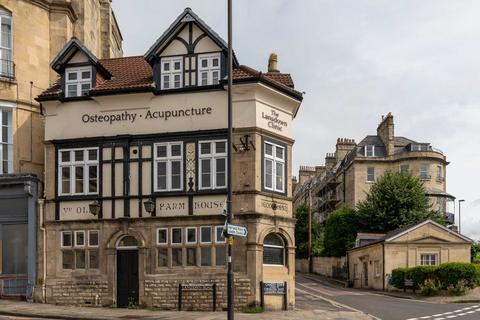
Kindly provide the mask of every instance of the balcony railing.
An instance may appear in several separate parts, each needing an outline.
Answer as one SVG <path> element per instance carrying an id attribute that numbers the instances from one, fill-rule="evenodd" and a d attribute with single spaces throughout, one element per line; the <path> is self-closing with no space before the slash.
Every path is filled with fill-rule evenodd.
<path id="1" fill-rule="evenodd" d="M 13 61 L 12 60 L 0 59 L 0 76 L 1 78 L 14 79 L 15 77 L 15 65 Z"/>
<path id="2" fill-rule="evenodd" d="M 423 144 L 415 143 L 411 143 L 409 146 L 409 151 L 426 152 L 434 152 L 439 153 L 443 155 L 443 151 L 437 148 L 435 148 L 430 145 L 425 143 Z"/>

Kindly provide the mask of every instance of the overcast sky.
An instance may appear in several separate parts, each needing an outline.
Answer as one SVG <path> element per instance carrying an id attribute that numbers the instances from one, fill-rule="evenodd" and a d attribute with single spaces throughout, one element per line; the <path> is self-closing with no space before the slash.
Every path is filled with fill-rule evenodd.
<path id="1" fill-rule="evenodd" d="M 296 175 L 300 164 L 313 166 L 323 164 L 325 153 L 334 151 L 337 136 L 353 138 L 358 142 L 366 135 L 375 133 L 382 114 L 393 112 L 396 134 L 421 142 L 427 142 L 444 151 L 450 164 L 447 168 L 447 191 L 460 199 L 465 199 L 462 210 L 462 233 L 480 240 L 480 18 L 480 3 L 475 0 L 470 1 L 452 0 L 411 1 L 313 0 L 234 0 L 233 45 L 240 63 L 265 71 L 269 53 L 274 51 L 279 55 L 279 71 L 292 73 L 296 89 L 306 92 L 300 111 L 294 122 L 295 137 L 293 170 Z M 113 6 L 123 35 L 125 55 L 143 55 L 161 34 L 186 7 L 190 7 L 226 40 L 226 0 L 139 0 L 135 1 L 113 0 Z"/>

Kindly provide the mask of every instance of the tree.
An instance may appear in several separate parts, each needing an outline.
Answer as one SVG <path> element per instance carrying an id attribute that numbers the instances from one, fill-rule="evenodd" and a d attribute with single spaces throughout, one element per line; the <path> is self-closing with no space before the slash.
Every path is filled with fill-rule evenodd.
<path id="1" fill-rule="evenodd" d="M 301 204 L 296 210 L 295 214 L 296 218 L 295 230 L 296 252 L 296 258 L 303 259 L 308 258 L 308 217 L 309 207 L 305 204 Z M 316 220 L 312 218 L 312 256 L 318 256 L 322 255 L 323 247 L 323 231 L 321 227 Z"/>
<path id="2" fill-rule="evenodd" d="M 348 250 L 354 247 L 355 240 L 357 235 L 358 221 L 358 217 L 354 209 L 346 207 L 343 207 L 330 213 L 326 221 L 325 228 L 324 251 L 324 255 L 329 256 L 337 256 L 335 257 L 345 256 Z"/>
<path id="3" fill-rule="evenodd" d="M 471 252 L 471 262 L 474 263 L 480 264 L 480 241 L 475 241 L 472 243 Z"/>
<path id="4" fill-rule="evenodd" d="M 445 223 L 444 218 L 438 213 L 432 210 L 424 188 L 423 184 L 418 177 L 403 173 L 393 172 L 386 172 L 370 189 L 365 200 L 358 203 L 357 208 L 359 221 L 361 224 L 362 230 L 376 232 L 386 232 L 415 223 L 418 223 L 427 219 L 431 219 L 443 224 Z"/>

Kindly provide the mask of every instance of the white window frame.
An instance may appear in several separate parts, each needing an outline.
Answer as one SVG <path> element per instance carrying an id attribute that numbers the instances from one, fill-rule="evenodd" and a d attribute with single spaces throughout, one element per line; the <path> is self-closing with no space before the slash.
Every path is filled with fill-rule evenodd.
<path id="1" fill-rule="evenodd" d="M 74 247 L 77 248 L 82 248 L 86 247 L 86 243 L 87 239 L 86 238 L 86 234 L 84 230 L 75 230 L 74 233 Z M 82 234 L 83 232 L 83 244 L 77 244 L 77 234 Z"/>
<path id="2" fill-rule="evenodd" d="M 228 183 L 227 179 L 228 165 L 227 160 L 228 148 L 227 139 L 220 139 L 218 140 L 206 140 L 198 142 L 198 154 L 199 170 L 198 174 L 199 188 L 201 190 L 222 189 L 226 188 Z M 217 159 L 225 159 L 225 184 L 221 186 L 217 185 Z M 202 175 L 202 166 L 203 168 L 202 160 L 210 160 L 210 170 L 211 168 L 210 177 L 210 186 L 206 188 L 203 184 Z M 210 142 L 210 154 L 201 154 L 201 144 Z M 216 143 L 223 142 L 225 143 L 225 152 L 221 153 L 216 153 Z"/>
<path id="3" fill-rule="evenodd" d="M 85 66 L 83 67 L 71 67 L 65 69 L 65 97 L 80 97 L 88 95 L 88 90 L 92 89 L 93 75 L 93 68 L 90 66 Z M 70 95 L 68 88 L 69 85 L 76 85 L 76 95 Z M 87 71 L 90 72 L 90 77 L 87 79 L 82 79 L 82 73 Z M 82 92 L 82 85 L 88 84 L 89 88 L 85 95 Z M 73 80 L 68 79 L 69 74 L 77 74 L 77 79 Z"/>
<path id="4" fill-rule="evenodd" d="M 442 181 L 443 179 L 443 167 L 441 165 L 437 165 L 437 175 L 436 177 L 437 181 Z"/>
<path id="5" fill-rule="evenodd" d="M 375 182 L 376 176 L 375 167 L 367 167 L 367 174 L 366 181 L 369 183 Z M 371 175 L 369 172 L 370 169 L 373 169 L 373 179 L 369 179 Z"/>
<path id="6" fill-rule="evenodd" d="M 437 254 L 429 253 L 424 253 L 420 255 L 420 265 L 425 266 L 434 266 L 438 265 L 438 256 Z M 428 256 L 428 260 L 423 258 L 427 258 Z M 428 262 L 429 263 L 424 263 L 424 262 Z M 431 258 L 433 257 L 434 259 Z M 433 261 L 433 265 L 432 263 Z"/>
<path id="7" fill-rule="evenodd" d="M 268 190 L 283 193 L 285 192 L 286 178 L 286 159 L 285 161 L 286 155 L 286 147 L 269 141 L 264 141 L 264 146 L 263 157 L 264 155 L 263 164 L 264 168 L 263 177 L 263 185 L 266 190 Z M 283 181 L 281 188 L 278 188 L 276 179 L 277 173 L 277 163 L 282 163 L 283 167 L 282 173 Z M 271 187 L 267 187 L 266 183 L 267 181 L 267 174 L 266 165 L 267 161 L 272 161 L 272 180 Z M 283 158 L 277 157 L 276 152 L 277 147 L 283 149 Z M 268 144 L 272 146 L 272 155 L 268 155 L 266 152 L 266 145 Z"/>
<path id="8" fill-rule="evenodd" d="M 7 173 L 13 173 L 13 117 L 13 113 L 11 108 L 5 108 L 0 105 L 0 174 Z M 7 167 L 5 170 L 4 165 L 3 155 L 6 148 L 8 154 L 7 163 Z M 7 138 L 3 137 L 3 129 L 5 126 L 7 129 Z M 5 125 L 3 124 L 4 120 L 3 118 L 6 113 L 7 119 L 7 124 Z M 6 142 L 3 141 L 6 140 Z"/>
<path id="9" fill-rule="evenodd" d="M 182 227 L 172 227 L 170 231 L 170 242 L 171 246 L 182 246 L 184 243 L 184 231 Z M 174 232 L 172 231 L 175 229 L 179 229 L 181 233 L 181 242 L 173 242 L 173 236 Z"/>
<path id="10" fill-rule="evenodd" d="M 183 56 L 173 56 L 171 57 L 162 57 L 160 62 L 160 66 L 161 72 L 160 78 L 161 90 L 167 90 L 183 88 L 183 72 L 184 74 L 183 65 Z M 177 87 L 175 87 L 175 81 L 174 79 L 176 75 L 180 75 L 180 85 Z M 176 62 L 180 62 L 180 70 L 175 70 L 174 67 Z M 166 76 L 168 76 L 168 88 L 165 87 L 164 78 Z M 169 70 L 165 70 L 165 64 L 169 62 Z"/>
<path id="11" fill-rule="evenodd" d="M 74 244 L 74 236 L 72 231 L 61 231 L 60 243 L 60 247 L 63 248 L 72 248 Z M 70 234 L 71 238 L 71 245 L 69 246 L 64 245 L 63 239 L 63 235 L 65 234 Z"/>
<path id="12" fill-rule="evenodd" d="M 375 157 L 375 145 L 365 145 L 364 150 L 364 156 L 367 157 Z M 368 149 L 371 148 L 372 155 L 371 153 L 371 155 L 367 155 L 369 154 Z"/>
<path id="13" fill-rule="evenodd" d="M 215 85 L 219 84 L 221 79 L 221 58 L 220 53 L 211 53 L 205 54 L 198 55 L 198 77 L 197 82 L 198 86 L 202 86 Z M 202 84 L 202 74 L 207 73 L 207 84 Z M 214 72 L 218 72 L 218 80 L 215 84 L 213 76 Z M 213 60 L 218 58 L 218 66 L 213 66 Z M 202 67 L 202 60 L 207 60 L 207 67 Z"/>
<path id="14" fill-rule="evenodd" d="M 167 246 L 168 244 L 169 235 L 169 231 L 168 228 L 157 228 L 156 231 L 156 244 L 160 246 Z M 165 243 L 161 243 L 159 237 L 159 231 L 166 231 L 166 236 L 165 241 L 166 241 Z"/>
<path id="15" fill-rule="evenodd" d="M 427 180 L 431 178 L 430 173 L 430 164 L 426 163 L 421 163 L 420 166 L 419 171 L 419 175 L 421 180 Z M 422 170 L 424 169 L 424 166 L 426 170 Z M 423 174 L 424 173 L 426 174 Z"/>
<path id="16" fill-rule="evenodd" d="M 197 238 L 198 240 L 197 235 L 197 227 L 186 227 L 185 230 L 185 244 L 197 244 Z M 195 240 L 192 242 L 188 241 L 188 231 L 190 230 L 195 230 Z"/>
<path id="17" fill-rule="evenodd" d="M 399 172 L 402 173 L 409 173 L 410 171 L 410 165 L 408 164 L 401 164 L 399 167 Z M 402 171 L 402 167 L 406 167 L 406 171 Z"/>
<path id="18" fill-rule="evenodd" d="M 222 226 L 215 226 L 215 232 L 214 237 L 215 243 L 226 243 L 226 238 L 225 236 L 223 241 L 218 241 L 217 234 L 217 229 L 222 229 L 223 231 L 224 226 L 220 225 Z"/>
<path id="19" fill-rule="evenodd" d="M 199 243 L 202 244 L 211 244 L 213 241 L 212 230 L 212 226 L 200 226 L 199 230 Z M 210 241 L 205 242 L 203 241 L 202 240 L 202 229 L 206 229 L 204 228 L 208 228 L 210 232 Z M 216 237 L 216 234 L 215 235 Z"/>
<path id="20" fill-rule="evenodd" d="M 97 248 L 99 247 L 100 239 L 100 235 L 98 230 L 88 230 L 88 247 L 93 248 Z M 97 235 L 97 241 L 98 241 L 97 245 L 92 245 L 90 242 L 90 236 L 92 233 L 96 233 Z"/>
<path id="21" fill-rule="evenodd" d="M 182 141 L 176 142 L 155 143 L 154 146 L 154 192 L 183 191 L 183 178 L 184 174 L 183 156 L 183 142 Z M 158 177 L 157 173 L 158 169 L 157 164 L 157 163 L 161 162 L 166 162 L 166 174 L 167 180 L 166 189 L 158 189 Z M 172 188 L 172 162 L 180 161 L 180 188 Z M 158 157 L 157 152 L 157 146 L 166 146 L 167 150 L 167 157 Z M 180 156 L 171 156 L 171 149 L 173 145 L 180 145 Z"/>
<path id="22" fill-rule="evenodd" d="M 99 147 L 89 147 L 87 148 L 59 149 L 58 152 L 58 175 L 57 179 L 58 183 L 58 193 L 60 196 L 83 195 L 95 195 L 99 193 L 99 182 L 100 178 L 99 173 Z M 75 167 L 80 167 L 83 166 L 83 192 L 76 192 L 75 187 Z M 70 167 L 70 175 L 69 179 L 70 185 L 70 192 L 66 193 L 62 190 L 62 167 Z M 89 167 L 94 167 L 92 166 L 96 166 L 97 170 L 96 188 L 97 192 L 89 192 Z M 97 150 L 97 156 L 96 160 L 88 160 L 88 150 Z M 83 161 L 75 161 L 75 151 L 83 151 Z M 66 162 L 62 162 L 62 152 L 70 152 L 70 161 Z"/>
<path id="23" fill-rule="evenodd" d="M 14 67 L 13 60 L 14 62 L 13 43 L 13 19 L 12 14 L 4 10 L 0 9 L 0 60 L 0 75 L 7 76 L 14 76 Z M 2 21 L 7 21 L 10 26 L 11 31 L 9 35 L 9 41 L 10 47 L 2 46 L 3 39 L 2 36 L 1 27 Z M 8 61 L 5 64 L 7 70 L 3 70 L 2 61 Z M 12 63 L 9 66 L 8 62 Z"/>

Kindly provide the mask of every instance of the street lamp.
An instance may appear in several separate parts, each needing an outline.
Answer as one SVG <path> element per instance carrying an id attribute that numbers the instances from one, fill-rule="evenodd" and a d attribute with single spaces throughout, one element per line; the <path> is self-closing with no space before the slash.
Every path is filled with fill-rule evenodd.
<path id="1" fill-rule="evenodd" d="M 151 214 L 155 211 L 155 202 L 152 198 L 148 198 L 143 204 L 146 211 Z"/>
<path id="2" fill-rule="evenodd" d="M 89 210 L 92 215 L 96 216 L 100 213 L 101 207 L 101 206 L 98 200 L 94 200 L 94 202 L 90 203 L 89 206 Z"/>
<path id="3" fill-rule="evenodd" d="M 459 220 L 458 225 L 458 233 L 461 233 L 461 203 L 466 201 L 463 199 L 459 200 L 458 199 L 459 205 L 459 217 L 458 222 Z"/>

